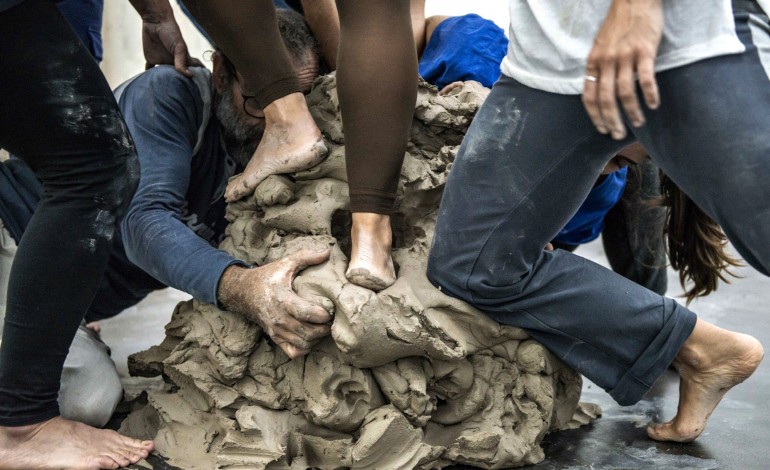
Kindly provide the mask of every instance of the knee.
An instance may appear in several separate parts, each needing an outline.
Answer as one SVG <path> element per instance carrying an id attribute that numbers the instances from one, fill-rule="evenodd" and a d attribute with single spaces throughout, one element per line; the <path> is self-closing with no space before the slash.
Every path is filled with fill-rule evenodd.
<path id="1" fill-rule="evenodd" d="M 468 301 L 470 300 L 466 287 L 460 278 L 460 273 L 465 271 L 458 265 L 459 261 L 457 256 L 452 256 L 446 249 L 438 249 L 434 246 L 430 252 L 426 274 L 430 282 L 437 288 L 445 294 Z"/>
<path id="2" fill-rule="evenodd" d="M 60 413 L 62 417 L 98 428 L 104 427 L 109 421 L 123 396 L 123 391 L 118 378 L 117 383 L 113 380 L 107 380 L 99 384 L 90 384 L 92 389 L 85 389 L 86 385 L 80 392 L 70 391 L 70 393 L 60 394 L 59 401 Z"/>
<path id="3" fill-rule="evenodd" d="M 82 325 L 77 331 L 64 365 L 59 396 L 60 413 L 65 418 L 97 427 L 103 427 L 109 420 L 123 396 L 122 384 L 115 365 L 109 356 L 109 349 Z"/>

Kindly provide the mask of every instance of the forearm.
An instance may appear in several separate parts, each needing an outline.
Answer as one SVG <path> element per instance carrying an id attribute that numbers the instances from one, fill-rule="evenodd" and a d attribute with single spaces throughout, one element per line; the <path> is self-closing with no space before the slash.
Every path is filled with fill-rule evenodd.
<path id="1" fill-rule="evenodd" d="M 170 213 L 162 210 L 130 213 L 122 225 L 122 232 L 126 253 L 130 260 L 140 268 L 165 284 L 185 292 L 199 300 L 217 304 L 217 291 L 222 273 L 233 263 L 244 264 L 223 251 L 213 247 Z"/>

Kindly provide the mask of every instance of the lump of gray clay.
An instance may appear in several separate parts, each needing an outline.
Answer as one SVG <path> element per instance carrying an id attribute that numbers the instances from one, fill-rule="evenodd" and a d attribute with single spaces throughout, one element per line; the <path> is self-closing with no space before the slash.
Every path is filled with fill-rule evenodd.
<path id="1" fill-rule="evenodd" d="M 519 329 L 498 324 L 479 311 L 436 290 L 425 277 L 425 266 L 442 189 L 464 132 L 489 90 L 472 81 L 445 97 L 425 83 L 420 85 L 411 135 L 401 177 L 394 225 L 394 260 L 398 266 L 398 281 L 378 294 L 345 281 L 350 229 L 343 138 L 334 76 L 319 77 L 307 101 L 331 149 L 328 157 L 318 166 L 291 176 L 272 176 L 259 185 L 253 196 L 228 206 L 229 233 L 221 248 L 248 262 L 264 264 L 305 248 L 333 247 L 329 262 L 304 270 L 293 284 L 298 293 L 309 300 L 322 301 L 334 312 L 333 332 L 306 357 L 290 360 L 268 340 L 259 327 L 240 316 L 194 301 L 180 303 L 167 327 L 164 343 L 130 359 L 134 374 L 163 374 L 169 386 L 149 394 L 147 405 L 131 414 L 122 429 L 133 436 L 155 439 L 157 450 L 173 465 L 185 469 L 374 469 L 439 468 L 460 463 L 485 468 L 502 468 L 539 462 L 545 457 L 539 443 L 547 432 L 588 423 L 600 413 L 598 407 L 579 405 L 582 378 Z"/>

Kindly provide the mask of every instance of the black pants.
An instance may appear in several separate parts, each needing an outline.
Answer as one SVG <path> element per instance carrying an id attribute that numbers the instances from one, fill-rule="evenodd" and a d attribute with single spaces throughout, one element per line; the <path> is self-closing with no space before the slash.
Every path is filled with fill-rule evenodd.
<path id="1" fill-rule="evenodd" d="M 660 197 L 660 180 L 657 168 L 651 161 L 647 160 L 637 165 L 629 166 L 626 186 L 620 200 L 607 214 L 604 219 L 604 227 L 601 233 L 603 247 L 612 270 L 628 279 L 661 295 L 667 291 L 667 262 L 663 232 L 665 219 L 665 210 L 661 207 L 657 207 L 651 202 Z M 552 242 L 554 247 L 572 252 L 579 246 Z"/>
<path id="2" fill-rule="evenodd" d="M 9 280 L 7 310 L 0 354 L 0 426 L 19 426 L 40 422 L 58 415 L 57 397 L 63 364 L 76 330 L 95 294 L 107 263 L 117 223 L 137 186 L 139 171 L 134 146 L 108 84 L 93 59 L 52 3 L 44 0 L 28 0 L 0 14 L 0 35 L 10 43 L 0 59 L 0 145 L 26 161 L 44 185 L 43 197 L 20 242 Z"/>

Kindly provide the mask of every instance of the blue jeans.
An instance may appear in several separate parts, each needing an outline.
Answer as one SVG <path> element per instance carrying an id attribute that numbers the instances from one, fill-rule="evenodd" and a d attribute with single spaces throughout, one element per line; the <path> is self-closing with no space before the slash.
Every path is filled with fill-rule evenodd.
<path id="1" fill-rule="evenodd" d="M 469 302 L 502 323 L 523 328 L 573 368 L 604 388 L 621 406 L 637 403 L 671 362 L 694 327 L 696 316 L 689 310 L 583 258 L 561 250 L 546 252 L 543 248 L 576 211 L 607 161 L 620 149 L 637 139 L 647 148 L 654 162 L 722 226 L 737 249 L 751 265 L 767 275 L 770 264 L 770 133 L 770 84 L 754 43 L 770 43 L 767 17 L 736 10 L 736 28 L 747 49 L 744 53 L 714 58 L 657 74 L 662 103 L 658 110 L 644 109 L 648 124 L 620 142 L 596 132 L 578 96 L 560 95 L 529 88 L 505 76 L 497 82 L 473 122 L 453 165 L 442 200 L 428 270 L 429 278 L 445 292 Z"/>

